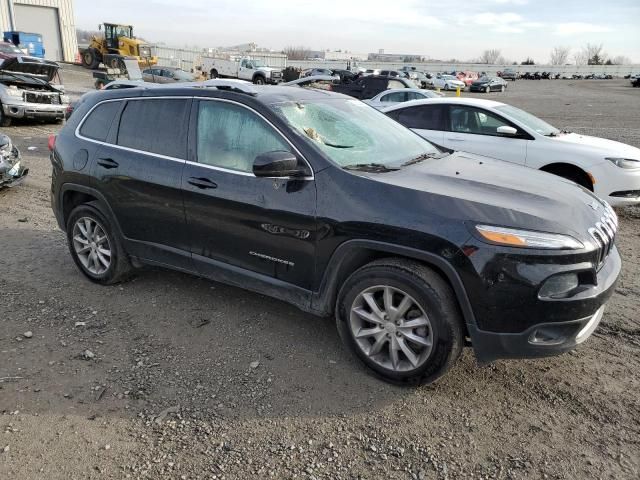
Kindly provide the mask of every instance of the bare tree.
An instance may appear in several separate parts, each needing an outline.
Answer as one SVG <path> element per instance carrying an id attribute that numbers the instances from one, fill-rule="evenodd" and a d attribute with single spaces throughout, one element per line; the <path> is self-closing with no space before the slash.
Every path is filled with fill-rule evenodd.
<path id="1" fill-rule="evenodd" d="M 586 65 L 588 60 L 587 54 L 582 50 L 575 53 L 574 52 L 573 58 L 576 65 L 578 66 L 582 65 Z"/>
<path id="2" fill-rule="evenodd" d="M 632 63 L 631 59 L 630 58 L 625 56 L 619 55 L 620 56 L 613 57 L 611 60 L 612 64 L 619 65 L 628 65 Z"/>
<path id="3" fill-rule="evenodd" d="M 592 65 L 601 65 L 605 63 L 607 56 L 603 49 L 603 44 L 599 44 L 599 45 L 587 43 L 583 48 L 583 52 L 587 60 L 587 64 Z"/>
<path id="4" fill-rule="evenodd" d="M 498 49 L 488 49 L 490 50 L 485 50 L 482 54 L 479 59 L 480 63 L 491 64 L 496 64 L 501 55 L 501 51 Z"/>
<path id="5" fill-rule="evenodd" d="M 308 58 L 311 54 L 311 50 L 309 47 L 299 46 L 288 46 L 283 49 L 283 53 L 286 54 L 289 60 L 304 60 Z"/>
<path id="6" fill-rule="evenodd" d="M 563 65 L 567 63 L 572 48 L 565 46 L 557 46 L 552 49 L 550 60 L 551 65 Z"/>

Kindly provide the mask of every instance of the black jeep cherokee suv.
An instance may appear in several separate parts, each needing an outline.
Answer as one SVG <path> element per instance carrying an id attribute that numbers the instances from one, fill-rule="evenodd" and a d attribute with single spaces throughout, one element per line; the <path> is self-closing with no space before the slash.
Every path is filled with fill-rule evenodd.
<path id="1" fill-rule="evenodd" d="M 341 94 L 288 87 L 255 87 L 221 82 L 217 87 L 138 88 L 88 94 L 52 145 L 52 206 L 61 228 L 67 232 L 70 253 L 81 272 L 94 282 L 109 284 L 125 279 L 135 265 L 152 264 L 196 274 L 282 299 L 321 316 L 335 315 L 341 338 L 367 366 L 388 380 L 401 383 L 434 381 L 452 367 L 466 342 L 471 344 L 480 363 L 502 358 L 547 356 L 567 351 L 585 340 L 597 326 L 620 271 L 621 261 L 614 243 L 618 219 L 611 208 L 586 190 L 558 177 L 478 156 L 442 151 L 376 110 Z"/>

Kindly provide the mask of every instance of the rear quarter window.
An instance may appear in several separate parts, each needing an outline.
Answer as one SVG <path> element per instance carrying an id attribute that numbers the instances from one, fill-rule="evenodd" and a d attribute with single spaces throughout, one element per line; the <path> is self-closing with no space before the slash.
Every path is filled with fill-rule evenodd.
<path id="1" fill-rule="evenodd" d="M 108 102 L 99 105 L 90 112 L 82 124 L 80 131 L 80 135 L 87 138 L 103 142 L 106 141 L 110 128 L 117 114 L 121 107 L 121 102 L 118 101 L 114 102 Z"/>

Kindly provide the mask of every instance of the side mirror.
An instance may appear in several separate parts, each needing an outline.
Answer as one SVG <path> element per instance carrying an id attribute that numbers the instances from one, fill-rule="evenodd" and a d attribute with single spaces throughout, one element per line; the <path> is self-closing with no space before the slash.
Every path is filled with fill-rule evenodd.
<path id="1" fill-rule="evenodd" d="M 516 136 L 518 132 L 516 128 L 509 126 L 501 126 L 497 128 L 497 133 L 498 135 L 511 136 Z"/>
<path id="2" fill-rule="evenodd" d="M 253 164 L 253 172 L 256 177 L 286 177 L 299 176 L 304 174 L 298 166 L 298 159 L 293 153 L 286 151 L 273 151 L 261 154 L 256 157 Z"/>

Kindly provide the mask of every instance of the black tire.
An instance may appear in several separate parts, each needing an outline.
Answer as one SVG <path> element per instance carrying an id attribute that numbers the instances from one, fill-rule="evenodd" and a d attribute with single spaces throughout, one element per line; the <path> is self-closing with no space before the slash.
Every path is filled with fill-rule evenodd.
<path id="1" fill-rule="evenodd" d="M 98 202 L 91 202 L 86 204 L 81 204 L 73 209 L 68 218 L 66 226 L 69 251 L 74 261 L 81 272 L 91 281 L 99 284 L 108 285 L 120 282 L 128 278 L 133 270 L 129 259 L 123 247 L 118 233 L 106 216 L 102 214 L 98 207 Z M 81 260 L 74 246 L 74 228 L 78 220 L 88 218 L 96 223 L 106 235 L 111 254 L 109 266 L 105 271 L 97 274 L 88 270 Z"/>
<path id="2" fill-rule="evenodd" d="M 574 182 L 590 191 L 593 191 L 593 183 L 587 173 L 581 170 L 577 167 L 559 165 L 548 168 L 544 168 L 541 170 L 561 177 Z"/>
<path id="3" fill-rule="evenodd" d="M 100 61 L 100 57 L 98 53 L 95 49 L 90 49 L 85 50 L 82 54 L 82 63 L 85 68 L 91 69 L 95 69 L 99 67 Z"/>
<path id="4" fill-rule="evenodd" d="M 256 75 L 253 80 L 253 83 L 257 85 L 265 85 L 266 83 L 266 82 L 265 78 L 261 75 Z"/>
<path id="5" fill-rule="evenodd" d="M 7 127 L 11 126 L 12 122 L 12 118 L 5 115 L 3 111 L 2 105 L 0 103 L 0 126 L 3 127 Z"/>
<path id="6" fill-rule="evenodd" d="M 343 285 L 339 293 L 336 308 L 336 320 L 338 331 L 342 340 L 357 357 L 375 374 L 392 383 L 403 385 L 428 384 L 434 382 L 446 373 L 455 363 L 461 354 L 464 342 L 464 333 L 463 318 L 451 287 L 433 270 L 419 263 L 399 258 L 390 258 L 375 261 L 359 269 L 350 276 Z M 402 371 L 386 368 L 370 358 L 357 342 L 351 324 L 352 309 L 361 294 L 371 287 L 375 288 L 382 285 L 391 287 L 409 295 L 426 314 L 430 322 L 428 330 L 432 343 L 431 349 L 420 364 L 415 368 L 406 369 Z M 403 353 L 406 365 L 408 357 Z M 386 336 L 391 338 L 392 333 Z"/>
<path id="7" fill-rule="evenodd" d="M 491 91 L 491 89 L 488 85 L 485 90 L 486 93 L 490 93 Z"/>
<path id="8" fill-rule="evenodd" d="M 216 69 L 212 69 L 210 72 L 210 78 L 213 79 L 219 78 L 218 77 L 218 73 Z"/>

